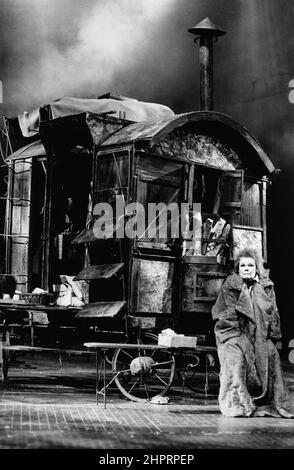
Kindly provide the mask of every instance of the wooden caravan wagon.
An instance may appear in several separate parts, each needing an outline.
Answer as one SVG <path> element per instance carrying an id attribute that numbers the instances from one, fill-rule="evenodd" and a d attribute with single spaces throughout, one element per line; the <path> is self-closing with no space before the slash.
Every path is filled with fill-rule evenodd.
<path id="1" fill-rule="evenodd" d="M 8 160 L 9 196 L 7 204 L 6 233 L 6 271 L 16 279 L 16 288 L 24 292 L 32 292 L 35 287 L 40 287 L 52 293 L 54 285 L 60 283 L 60 275 L 69 275 L 82 282 L 85 305 L 75 316 L 98 326 L 98 330 L 128 332 L 139 329 L 157 332 L 168 327 L 179 333 L 196 335 L 205 342 L 213 342 L 211 318 L 210 312 L 220 286 L 230 269 L 233 255 L 243 245 L 252 245 L 267 261 L 266 212 L 266 194 L 273 165 L 254 137 L 236 121 L 222 113 L 201 111 L 138 122 L 92 113 L 82 113 L 48 120 L 43 109 L 39 133 L 41 139 L 15 152 Z M 200 209 L 201 242 L 194 246 L 183 232 L 183 216 L 180 211 L 182 203 L 189 208 L 190 227 Z M 170 210 L 162 217 L 160 204 L 151 217 L 148 211 L 150 203 L 176 204 L 179 209 L 172 233 L 170 229 L 172 216 Z M 97 232 L 101 203 L 108 203 L 113 210 L 113 220 L 104 224 L 105 234 L 101 237 Z M 133 227 L 137 209 L 136 202 L 144 208 L 144 230 L 128 237 L 128 228 Z M 167 224 L 166 238 L 162 238 L 160 223 Z"/>

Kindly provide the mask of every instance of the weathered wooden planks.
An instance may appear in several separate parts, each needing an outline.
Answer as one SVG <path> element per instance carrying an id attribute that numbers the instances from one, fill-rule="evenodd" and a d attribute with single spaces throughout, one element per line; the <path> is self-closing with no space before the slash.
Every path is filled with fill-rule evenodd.
<path id="1" fill-rule="evenodd" d="M 106 302 L 98 302 L 89 304 L 76 314 L 75 318 L 80 319 L 91 318 L 89 319 L 98 318 L 106 318 L 104 317 L 112 318 L 117 315 L 126 304 L 126 301 L 116 301 L 112 302 L 108 301 Z"/>
<path id="2" fill-rule="evenodd" d="M 9 272 L 16 278 L 16 289 L 25 292 L 28 286 L 29 266 L 29 247 L 30 225 L 30 216 L 31 208 L 30 204 L 32 183 L 32 157 L 11 162 L 10 167 L 10 177 L 12 181 L 12 188 L 11 199 L 8 203 L 10 207 L 10 230 L 8 234 L 9 238 L 10 254 L 9 262 L 10 266 L 8 266 Z"/>
<path id="3" fill-rule="evenodd" d="M 120 272 L 124 265 L 124 263 L 117 263 L 113 264 L 95 265 L 86 267 L 73 279 L 76 280 L 80 280 L 101 279 L 108 279 L 112 277 Z"/>

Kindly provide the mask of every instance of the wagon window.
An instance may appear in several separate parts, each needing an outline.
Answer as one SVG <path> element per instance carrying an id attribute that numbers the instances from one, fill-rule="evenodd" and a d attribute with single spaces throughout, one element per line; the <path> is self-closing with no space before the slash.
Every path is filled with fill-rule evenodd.
<path id="1" fill-rule="evenodd" d="M 201 203 L 201 210 L 203 214 L 207 213 L 209 214 L 214 213 L 218 213 L 219 207 L 219 198 L 220 194 L 219 191 L 220 178 L 221 172 L 216 170 L 196 166 L 195 169 L 193 185 L 193 202 Z"/>
<path id="2" fill-rule="evenodd" d="M 128 175 L 129 171 L 128 156 L 128 152 L 113 153 L 97 157 L 95 163 L 96 182 L 94 198 L 95 202 L 108 200 L 103 197 L 103 192 L 111 190 L 115 193 L 119 194 L 127 189 L 128 183 Z"/>
<path id="3" fill-rule="evenodd" d="M 260 183 L 254 183 L 245 180 L 244 182 L 243 197 L 241 215 L 241 225 L 253 227 L 262 227 L 260 196 L 261 196 L 261 192 Z"/>
<path id="4" fill-rule="evenodd" d="M 140 171 L 138 175 L 137 190 L 137 201 L 144 207 L 145 213 L 145 231 L 137 237 L 139 241 L 165 243 L 179 237 L 179 204 L 183 199 L 183 171 L 182 168 L 160 175 L 146 171 Z M 164 207 L 171 208 L 165 212 Z"/>
<path id="5" fill-rule="evenodd" d="M 228 222 L 239 225 L 241 222 L 241 212 L 243 189 L 243 170 L 237 170 L 233 171 L 228 171 L 223 174 L 221 178 L 220 191 L 221 197 L 220 202 L 220 206 L 219 210 L 222 215 Z"/>

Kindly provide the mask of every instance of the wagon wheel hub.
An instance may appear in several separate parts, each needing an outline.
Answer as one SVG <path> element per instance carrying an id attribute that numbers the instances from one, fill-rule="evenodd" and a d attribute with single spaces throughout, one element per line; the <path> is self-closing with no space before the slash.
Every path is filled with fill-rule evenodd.
<path id="1" fill-rule="evenodd" d="M 142 376 L 147 377 L 151 376 L 155 371 L 155 367 L 153 367 L 155 363 L 153 359 L 151 357 L 145 356 L 138 356 L 132 360 L 131 365 L 130 363 L 130 368 L 132 375 L 138 376 L 138 375 Z"/>

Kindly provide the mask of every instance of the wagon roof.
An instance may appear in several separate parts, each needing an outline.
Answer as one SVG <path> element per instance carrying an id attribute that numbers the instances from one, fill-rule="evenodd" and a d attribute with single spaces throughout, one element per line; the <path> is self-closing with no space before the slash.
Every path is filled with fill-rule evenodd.
<path id="1" fill-rule="evenodd" d="M 45 156 L 46 155 L 46 151 L 43 144 L 40 139 L 30 143 L 22 147 L 13 153 L 8 157 L 5 159 L 8 161 L 33 157 Z"/>
<path id="2" fill-rule="evenodd" d="M 149 142 L 150 146 L 153 146 L 174 130 L 183 126 L 188 123 L 199 122 L 219 123 L 235 133 L 239 134 L 240 140 L 245 140 L 255 151 L 266 168 L 269 173 L 274 172 L 275 168 L 271 161 L 254 136 L 244 127 L 241 124 L 225 114 L 211 111 L 207 112 L 200 111 L 198 112 L 193 112 L 177 115 L 175 117 L 163 119 L 154 119 L 142 122 L 134 123 L 118 131 L 107 139 L 101 144 L 101 148 L 142 141 Z"/>

